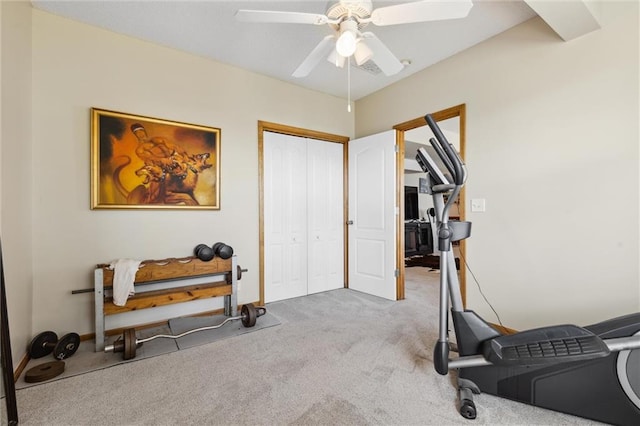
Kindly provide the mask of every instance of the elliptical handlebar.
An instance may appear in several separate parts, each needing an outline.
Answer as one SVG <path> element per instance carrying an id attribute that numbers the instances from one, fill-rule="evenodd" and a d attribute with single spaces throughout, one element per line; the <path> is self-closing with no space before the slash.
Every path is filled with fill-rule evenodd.
<path id="1" fill-rule="evenodd" d="M 453 147 L 448 141 L 431 115 L 427 114 L 424 118 L 434 134 L 437 140 L 439 147 L 433 142 L 437 142 L 432 139 L 430 140 L 436 151 L 444 163 L 447 167 L 452 166 L 453 170 L 449 170 L 451 173 L 455 184 L 459 186 L 463 185 L 465 181 L 466 175 L 462 161 Z M 443 158 L 443 152 L 445 156 Z"/>
<path id="2" fill-rule="evenodd" d="M 449 173 L 453 177 L 455 174 L 455 170 L 452 163 L 443 149 L 440 143 L 433 138 L 430 138 L 429 141 L 437 155 L 438 155 L 444 164 Z"/>

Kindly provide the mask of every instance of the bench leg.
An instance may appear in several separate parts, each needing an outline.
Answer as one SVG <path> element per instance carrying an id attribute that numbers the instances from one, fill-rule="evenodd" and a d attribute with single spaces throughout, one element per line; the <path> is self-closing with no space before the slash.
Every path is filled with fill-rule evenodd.
<path id="1" fill-rule="evenodd" d="M 225 296 L 224 301 L 224 312 L 226 316 L 237 316 L 237 292 L 238 288 L 237 269 L 237 256 L 233 254 L 232 259 L 231 278 L 232 276 L 231 282 L 232 288 L 231 295 Z"/>
<path id="2" fill-rule="evenodd" d="M 95 290 L 94 294 L 95 302 L 95 351 L 100 352 L 104 351 L 105 344 L 104 337 L 105 329 L 104 306 L 104 293 L 103 268 L 98 268 L 94 270 L 94 286 Z"/>

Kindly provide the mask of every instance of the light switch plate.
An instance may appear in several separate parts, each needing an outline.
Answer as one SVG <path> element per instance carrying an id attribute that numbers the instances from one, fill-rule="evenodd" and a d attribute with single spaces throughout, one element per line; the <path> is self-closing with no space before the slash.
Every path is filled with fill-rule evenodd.
<path id="1" fill-rule="evenodd" d="M 471 199 L 471 211 L 474 212 L 485 212 L 485 199 Z"/>

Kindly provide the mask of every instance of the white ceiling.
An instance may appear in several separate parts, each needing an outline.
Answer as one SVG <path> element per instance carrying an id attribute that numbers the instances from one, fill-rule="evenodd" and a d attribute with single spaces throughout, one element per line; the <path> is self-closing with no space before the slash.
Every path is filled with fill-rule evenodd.
<path id="1" fill-rule="evenodd" d="M 344 98 L 348 97 L 346 68 L 341 69 L 324 60 L 305 78 L 292 78 L 292 73 L 324 36 L 332 34 L 328 26 L 293 24 L 262 24 L 238 22 L 233 15 L 239 9 L 291 11 L 324 14 L 330 2 L 313 0 L 301 1 L 223 1 L 219 0 L 127 1 L 91 1 L 35 0 L 31 2 L 35 8 L 78 21 L 208 58 L 314 90 Z M 409 59 L 412 63 L 395 76 L 375 75 L 362 69 L 351 68 L 351 99 L 356 100 L 370 94 L 510 28 L 535 16 L 535 12 L 522 0 L 473 0 L 474 5 L 467 17 L 462 19 L 377 27 L 372 25 L 366 30 L 374 32 L 400 60 Z M 372 0 L 374 8 L 413 1 Z"/>

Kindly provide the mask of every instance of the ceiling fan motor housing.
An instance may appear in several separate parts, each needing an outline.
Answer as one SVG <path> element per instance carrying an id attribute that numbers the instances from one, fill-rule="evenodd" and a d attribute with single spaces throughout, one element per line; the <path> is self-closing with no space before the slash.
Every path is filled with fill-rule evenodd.
<path id="1" fill-rule="evenodd" d="M 359 19 L 365 19 L 370 17 L 373 9 L 372 0 L 340 0 L 337 2 L 330 2 L 327 9 L 326 16 L 332 20 L 343 20 L 348 18 L 349 16 L 354 17 L 358 25 L 358 31 L 368 25 L 368 23 L 361 23 Z M 338 30 L 340 25 L 335 25 L 334 29 Z"/>

